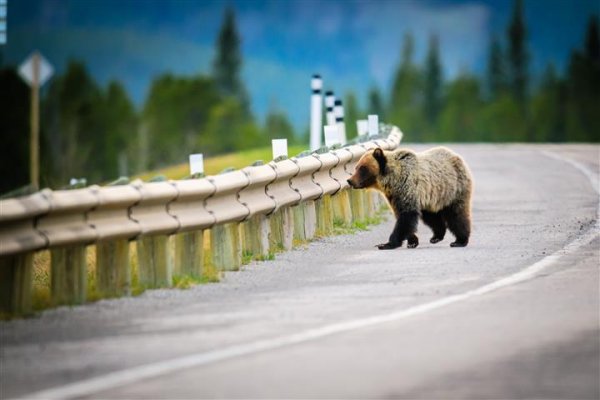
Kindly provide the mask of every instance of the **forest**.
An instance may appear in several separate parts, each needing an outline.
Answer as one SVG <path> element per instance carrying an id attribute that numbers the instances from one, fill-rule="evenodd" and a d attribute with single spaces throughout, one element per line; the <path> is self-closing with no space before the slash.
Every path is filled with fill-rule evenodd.
<path id="1" fill-rule="evenodd" d="M 43 187 L 63 188 L 72 177 L 86 177 L 88 184 L 107 182 L 123 175 L 132 175 L 167 165 L 185 162 L 189 153 L 201 152 L 208 156 L 268 145 L 272 138 L 287 138 L 290 143 L 308 144 L 307 128 L 296 132 L 283 110 L 273 108 L 262 122 L 251 113 L 251 99 L 240 76 L 243 65 L 240 34 L 237 27 L 235 12 L 230 7 L 225 13 L 215 45 L 215 57 L 211 74 L 188 76 L 166 74 L 155 76 L 141 109 L 136 109 L 122 83 L 115 80 L 102 87 L 97 83 L 81 60 L 71 60 L 63 72 L 53 77 L 43 92 L 41 107 L 41 182 Z M 345 117 L 349 139 L 356 135 L 356 120 L 369 113 L 378 114 L 381 120 L 401 127 L 408 142 L 600 142 L 600 36 L 597 15 L 590 18 L 580 47 L 572 50 L 564 72 L 549 64 L 541 74 L 532 74 L 522 2 L 517 0 L 504 37 L 490 37 L 486 72 L 479 76 L 465 69 L 450 80 L 443 75 L 443 62 L 439 54 L 439 38 L 435 35 L 430 36 L 426 57 L 422 65 L 414 61 L 414 38 L 409 32 L 403 38 L 397 66 L 389 88 L 372 87 L 366 99 L 359 99 L 352 91 L 344 94 Z M 28 184 L 29 88 L 18 75 L 14 65 L 4 65 L 0 54 L 0 109 L 4 110 L 0 123 L 2 151 L 0 194 Z"/>

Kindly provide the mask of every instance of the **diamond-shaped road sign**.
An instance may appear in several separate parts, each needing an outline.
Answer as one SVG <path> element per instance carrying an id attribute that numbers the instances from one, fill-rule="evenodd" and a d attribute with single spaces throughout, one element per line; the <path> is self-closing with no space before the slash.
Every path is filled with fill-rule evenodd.
<path id="1" fill-rule="evenodd" d="M 50 64 L 42 55 L 37 52 L 34 52 L 20 65 L 19 70 L 20 75 L 30 86 L 34 84 L 35 80 L 34 77 L 34 69 L 35 59 L 38 58 L 38 76 L 37 83 L 40 87 L 52 76 L 53 72 L 53 68 Z"/>

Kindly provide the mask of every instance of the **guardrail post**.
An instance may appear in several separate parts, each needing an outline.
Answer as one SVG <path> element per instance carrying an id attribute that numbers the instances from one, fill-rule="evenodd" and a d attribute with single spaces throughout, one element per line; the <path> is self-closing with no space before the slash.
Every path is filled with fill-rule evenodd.
<path id="1" fill-rule="evenodd" d="M 244 250 L 255 258 L 263 259 L 267 257 L 269 253 L 269 244 L 270 226 L 269 221 L 266 216 L 259 214 L 252 217 L 243 223 L 243 234 Z"/>
<path id="2" fill-rule="evenodd" d="M 164 235 L 158 236 L 151 236 L 138 239 L 136 243 L 138 258 L 138 264 L 139 282 L 142 287 L 147 288 L 169 287 L 172 286 L 172 280 L 173 264 L 171 255 L 169 253 L 168 245 L 169 237 Z"/>
<path id="3" fill-rule="evenodd" d="M 293 213 L 290 207 L 286 207 L 281 210 L 282 220 L 282 245 L 285 250 L 291 250 L 293 246 L 294 228 L 294 220 Z"/>
<path id="4" fill-rule="evenodd" d="M 365 220 L 365 208 L 363 190 L 351 190 L 350 193 L 351 205 L 353 220 L 356 222 Z"/>
<path id="5" fill-rule="evenodd" d="M 333 206 L 334 222 L 347 226 L 350 226 L 352 222 L 352 214 L 350 201 L 349 194 L 347 189 L 342 189 L 332 198 L 333 202 Z"/>
<path id="6" fill-rule="evenodd" d="M 203 245 L 204 241 L 204 232 L 201 230 L 196 231 L 186 232 L 175 235 L 174 239 L 175 243 L 175 254 L 174 273 L 177 275 L 198 277 L 202 276 L 204 257 Z"/>
<path id="7" fill-rule="evenodd" d="M 305 232 L 305 223 L 304 208 L 302 204 L 297 205 L 292 207 L 292 210 L 294 222 L 294 235 L 293 239 L 299 243 L 303 243 L 307 240 Z"/>
<path id="8" fill-rule="evenodd" d="M 381 198 L 379 193 L 375 190 L 370 190 L 369 192 L 371 213 L 373 217 L 376 216 L 380 208 L 381 204 Z"/>
<path id="9" fill-rule="evenodd" d="M 311 240 L 315 237 L 317 228 L 317 219 L 316 206 L 315 201 L 308 201 L 302 204 L 304 208 L 305 228 L 305 234 L 307 240 Z"/>
<path id="10" fill-rule="evenodd" d="M 124 238 L 119 240 L 101 242 L 96 245 L 96 286 L 100 294 L 104 297 L 126 296 L 131 294 L 131 275 L 129 253 L 129 241 Z"/>
<path id="11" fill-rule="evenodd" d="M 85 302 L 87 290 L 87 262 L 86 258 L 87 252 L 86 246 L 68 246 L 52 249 L 51 252 L 51 296 L 54 304 L 81 304 Z"/>
<path id="12" fill-rule="evenodd" d="M 242 259 L 240 241 L 239 228 L 238 223 L 227 223 L 220 225 L 215 225 L 211 230 L 211 236 L 210 240 L 212 261 L 215 268 L 219 270 L 227 270 L 236 271 L 240 268 Z"/>
<path id="13" fill-rule="evenodd" d="M 327 236 L 332 234 L 333 230 L 333 216 L 331 200 L 331 196 L 325 194 L 323 197 L 315 201 L 316 214 L 317 220 L 317 235 L 323 236 Z"/>
<path id="14" fill-rule="evenodd" d="M 282 209 L 279 209 L 271 214 L 268 219 L 270 228 L 269 237 L 269 247 L 271 252 L 274 253 L 283 250 L 284 247 L 283 242 L 284 233 L 283 232 L 283 224 Z"/>
<path id="15" fill-rule="evenodd" d="M 294 216 L 292 211 L 289 207 L 285 207 L 274 212 L 269 219 L 270 228 L 269 245 L 273 253 L 280 250 L 288 250 L 293 247 L 294 231 Z"/>
<path id="16" fill-rule="evenodd" d="M 17 255 L 4 257 L 0 258 L 0 313 L 6 313 L 10 315 L 21 315 L 30 313 L 32 309 L 31 295 L 32 287 L 33 253 L 28 253 Z"/>

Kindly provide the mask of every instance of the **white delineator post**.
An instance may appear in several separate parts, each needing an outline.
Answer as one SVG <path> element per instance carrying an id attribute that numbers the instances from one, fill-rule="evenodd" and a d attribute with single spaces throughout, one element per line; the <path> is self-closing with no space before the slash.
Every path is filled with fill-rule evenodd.
<path id="1" fill-rule="evenodd" d="M 197 154 L 193 154 L 189 155 L 190 175 L 193 175 L 199 173 L 203 174 L 204 172 L 203 155 L 204 154 L 201 153 Z"/>
<path id="2" fill-rule="evenodd" d="M 337 128 L 338 128 L 340 144 L 346 144 L 346 132 L 344 118 L 344 111 L 343 104 L 341 99 L 336 99 L 334 103 L 334 112 Z"/>
<path id="3" fill-rule="evenodd" d="M 272 155 L 274 160 L 282 156 L 288 157 L 288 150 L 287 139 L 273 139 L 272 142 Z M 312 131 L 311 134 L 312 135 Z M 312 140 L 312 136 L 311 137 Z"/>
<path id="4" fill-rule="evenodd" d="M 379 133 L 379 126 L 378 115 L 368 115 L 368 133 L 369 137 L 378 135 Z"/>
<path id="5" fill-rule="evenodd" d="M 368 132 L 368 120 L 357 120 L 356 122 L 357 126 L 357 130 L 358 136 L 363 136 L 367 134 Z"/>
<path id="6" fill-rule="evenodd" d="M 311 113 L 310 148 L 311 150 L 315 150 L 321 147 L 321 138 L 322 116 L 322 80 L 320 75 L 316 74 L 312 76 L 311 85 L 312 92 L 311 99 Z"/>
<path id="7" fill-rule="evenodd" d="M 334 111 L 335 97 L 333 91 L 327 91 L 325 94 L 326 116 L 327 125 L 335 125 L 335 118 Z"/>
<path id="8" fill-rule="evenodd" d="M 328 125 L 324 127 L 325 144 L 328 148 L 337 144 L 341 144 L 339 134 L 339 130 L 337 126 L 335 125 Z"/>

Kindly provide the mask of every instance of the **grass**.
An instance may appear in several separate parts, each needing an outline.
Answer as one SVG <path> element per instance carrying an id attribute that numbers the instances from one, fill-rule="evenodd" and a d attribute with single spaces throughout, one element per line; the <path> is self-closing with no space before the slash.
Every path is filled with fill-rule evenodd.
<path id="1" fill-rule="evenodd" d="M 247 167 L 257 160 L 261 160 L 267 163 L 272 159 L 272 151 L 271 147 L 265 147 L 208 158 L 204 162 L 205 175 L 215 175 L 227 168 L 232 167 L 236 169 Z M 140 174 L 132 178 L 147 181 L 158 175 L 162 175 L 169 179 L 175 180 L 184 178 L 189 175 L 189 166 L 187 163 L 171 166 Z M 288 155 L 293 156 L 305 150 L 304 146 L 297 145 L 288 147 Z"/>

